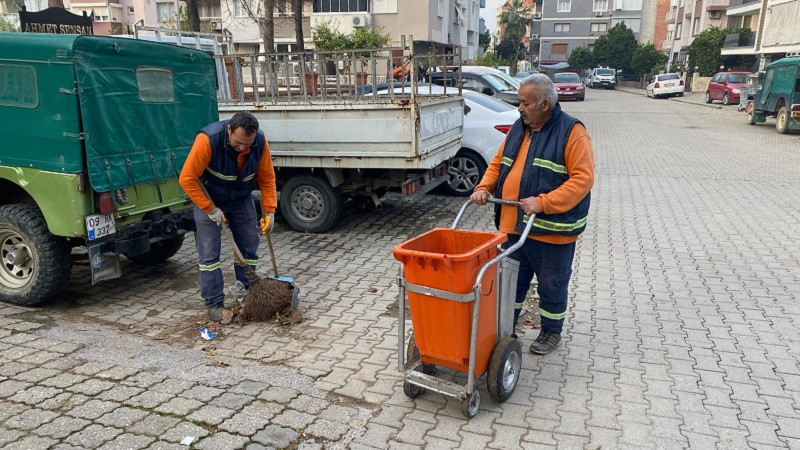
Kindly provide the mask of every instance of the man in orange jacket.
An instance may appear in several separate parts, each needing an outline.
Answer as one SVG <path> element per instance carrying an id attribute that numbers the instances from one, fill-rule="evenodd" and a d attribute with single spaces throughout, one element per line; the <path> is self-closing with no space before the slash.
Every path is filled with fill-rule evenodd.
<path id="1" fill-rule="evenodd" d="M 220 267 L 221 227 L 223 221 L 227 221 L 237 245 L 242 252 L 247 264 L 255 267 L 258 261 L 259 227 L 252 192 L 256 184 L 262 193 L 262 227 L 268 220 L 270 230 L 274 223 L 274 214 L 277 204 L 275 176 L 268 143 L 255 117 L 250 113 L 238 112 L 231 119 L 212 123 L 199 131 L 179 178 L 180 184 L 195 204 L 194 216 L 197 229 L 195 234 L 198 251 L 201 295 L 205 302 L 211 320 L 220 322 L 224 305 L 224 283 Z M 236 279 L 248 288 L 249 284 L 242 267 L 236 265 L 235 270 Z"/>
<path id="2" fill-rule="evenodd" d="M 506 248 L 516 243 L 529 220 L 534 220 L 528 239 L 511 257 L 520 262 L 515 304 L 514 322 L 515 326 L 533 277 L 537 277 L 542 331 L 529 348 L 532 353 L 547 354 L 559 344 L 568 302 L 568 287 L 578 235 L 584 231 L 589 210 L 590 193 L 594 180 L 594 157 L 591 139 L 582 123 L 561 110 L 554 84 L 545 74 L 533 74 L 522 81 L 518 93 L 520 118 L 513 126 L 471 198 L 474 203 L 485 205 L 490 194 L 497 198 L 522 201 L 522 208 L 504 205 L 495 207 L 496 223 L 500 231 L 508 233 L 509 237 Z"/>

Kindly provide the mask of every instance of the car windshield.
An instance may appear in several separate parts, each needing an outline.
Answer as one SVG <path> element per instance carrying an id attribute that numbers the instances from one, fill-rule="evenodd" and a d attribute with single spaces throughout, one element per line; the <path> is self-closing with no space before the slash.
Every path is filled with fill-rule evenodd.
<path id="1" fill-rule="evenodd" d="M 497 113 L 511 111 L 515 110 L 515 107 L 507 103 L 485 95 L 473 91 L 465 90 L 463 92 L 464 98 L 469 100 L 492 111 Z"/>
<path id="2" fill-rule="evenodd" d="M 677 74 L 664 74 L 658 76 L 659 81 L 668 80 L 676 80 L 680 78 Z"/>
<path id="3" fill-rule="evenodd" d="M 596 69 L 597 76 L 598 75 L 614 75 L 614 73 L 613 69 Z"/>
<path id="4" fill-rule="evenodd" d="M 501 72 L 497 74 L 493 74 L 495 75 L 503 80 L 515 88 L 512 90 L 519 90 L 520 82 L 520 80 L 512 77 L 504 72 L 500 71 Z"/>
<path id="5" fill-rule="evenodd" d="M 746 81 L 746 74 L 728 74 L 728 82 L 731 83 L 745 83 Z"/>
<path id="6" fill-rule="evenodd" d="M 560 73 L 554 75 L 554 83 L 580 83 L 580 78 L 577 74 L 571 73 Z"/>
<path id="7" fill-rule="evenodd" d="M 513 85 L 499 77 L 495 75 L 489 74 L 484 74 L 484 79 L 490 84 L 493 89 L 500 91 L 513 91 L 518 89 Z"/>

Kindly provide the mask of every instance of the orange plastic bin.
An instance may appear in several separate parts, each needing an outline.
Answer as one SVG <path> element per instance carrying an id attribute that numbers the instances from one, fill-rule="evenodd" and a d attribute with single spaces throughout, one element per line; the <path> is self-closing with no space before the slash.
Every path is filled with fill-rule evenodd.
<path id="1" fill-rule="evenodd" d="M 436 228 L 428 232 L 395 246 L 393 250 L 394 257 L 403 263 L 404 278 L 410 283 L 460 294 L 472 293 L 480 267 L 497 255 L 497 246 L 507 240 L 505 233 L 497 233 L 445 228 Z M 407 291 L 415 340 L 423 362 L 468 372 L 473 303 L 455 301 Z M 496 270 L 493 266 L 484 275 L 480 300 L 475 368 L 475 377 L 481 376 L 485 371 L 492 351 L 497 341 L 497 291 Z"/>

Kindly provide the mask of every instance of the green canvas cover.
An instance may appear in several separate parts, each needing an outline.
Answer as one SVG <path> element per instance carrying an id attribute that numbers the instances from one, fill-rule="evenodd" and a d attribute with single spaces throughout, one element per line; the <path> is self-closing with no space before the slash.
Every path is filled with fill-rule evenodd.
<path id="1" fill-rule="evenodd" d="M 86 159 L 90 183 L 95 190 L 101 192 L 178 177 L 199 128 L 218 119 L 216 99 L 216 83 L 213 58 L 204 52 L 172 45 L 122 38 L 95 36 L 80 36 L 75 39 L 73 47 L 76 78 L 85 137 Z"/>

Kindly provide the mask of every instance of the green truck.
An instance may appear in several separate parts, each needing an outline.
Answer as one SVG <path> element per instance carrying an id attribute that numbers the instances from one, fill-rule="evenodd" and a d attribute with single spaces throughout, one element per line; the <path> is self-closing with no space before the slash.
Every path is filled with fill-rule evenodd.
<path id="1" fill-rule="evenodd" d="M 0 300 L 17 305 L 39 305 L 64 288 L 68 280 L 74 260 L 88 259 L 93 283 L 121 276 L 119 255 L 144 264 L 164 261 L 180 250 L 185 233 L 194 229 L 190 202 L 178 183 L 178 176 L 199 128 L 218 119 L 214 60 L 202 51 L 170 45 L 123 38 L 82 35 L 53 35 L 26 33 L 0 33 L 0 161 Z"/>
<path id="2" fill-rule="evenodd" d="M 767 66 L 761 88 L 754 93 L 748 95 L 748 102 L 746 108 L 749 124 L 764 123 L 769 115 L 776 118 L 776 132 L 783 134 L 792 131 L 800 131 L 800 57 L 788 57 L 775 61 Z"/>

